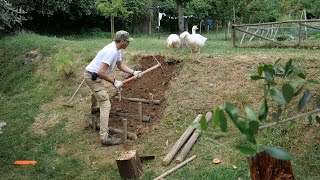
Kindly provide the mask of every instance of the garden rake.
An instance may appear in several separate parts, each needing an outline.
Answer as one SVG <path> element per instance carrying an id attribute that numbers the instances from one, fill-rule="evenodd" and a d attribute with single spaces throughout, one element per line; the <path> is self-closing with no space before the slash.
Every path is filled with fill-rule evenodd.
<path id="1" fill-rule="evenodd" d="M 72 107 L 74 106 L 70 104 L 72 100 L 77 93 L 80 88 L 84 82 L 85 80 L 84 78 L 81 83 L 76 90 L 68 102 L 64 103 L 63 106 L 68 107 Z"/>

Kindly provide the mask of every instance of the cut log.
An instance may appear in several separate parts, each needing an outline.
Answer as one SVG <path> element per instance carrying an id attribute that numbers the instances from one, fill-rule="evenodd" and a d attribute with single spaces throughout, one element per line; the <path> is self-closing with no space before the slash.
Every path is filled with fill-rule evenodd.
<path id="1" fill-rule="evenodd" d="M 282 160 L 276 159 L 274 158 L 264 151 L 263 151 L 253 156 L 248 158 L 250 169 L 251 180 L 269 180 L 274 179 L 289 180 L 293 180 L 294 178 L 290 160 Z"/>
<path id="2" fill-rule="evenodd" d="M 193 132 L 195 128 L 191 125 L 187 128 L 187 129 L 181 136 L 174 145 L 166 156 L 162 161 L 162 165 L 169 165 L 172 160 L 176 154 L 184 144 Z M 202 116 L 202 114 L 199 114 L 195 119 L 193 122 L 194 123 L 199 122 Z"/>
<path id="3" fill-rule="evenodd" d="M 154 100 L 139 98 L 133 98 L 125 97 L 121 97 L 122 101 L 123 100 L 134 102 L 140 102 L 148 104 L 154 104 L 158 105 L 162 102 L 159 100 L 152 99 Z M 119 99 L 119 96 L 115 96 L 116 99 Z"/>
<path id="4" fill-rule="evenodd" d="M 142 172 L 143 172 L 140 158 L 137 153 L 136 150 L 130 150 L 132 151 L 128 151 L 122 154 L 121 157 L 116 160 L 119 172 L 121 177 L 125 179 L 139 178 L 142 174 Z"/>
<path id="5" fill-rule="evenodd" d="M 181 163 L 185 158 L 191 149 L 198 138 L 200 136 L 201 132 L 195 131 L 194 132 L 190 138 L 181 150 L 179 154 L 176 158 L 176 163 Z M 206 121 L 207 123 L 211 120 L 212 116 L 212 112 L 207 112 L 206 117 Z"/>

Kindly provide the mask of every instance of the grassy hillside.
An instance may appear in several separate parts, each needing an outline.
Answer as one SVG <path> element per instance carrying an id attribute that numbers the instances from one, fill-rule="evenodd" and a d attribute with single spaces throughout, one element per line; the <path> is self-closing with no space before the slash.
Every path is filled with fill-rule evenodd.
<path id="1" fill-rule="evenodd" d="M 258 107 L 260 87 L 248 78 L 250 72 L 261 62 L 271 63 L 278 59 L 285 61 L 291 58 L 298 59 L 301 66 L 305 67 L 312 78 L 319 81 L 319 74 L 320 58 L 318 50 L 289 49 L 258 49 L 232 48 L 231 40 L 225 41 L 223 34 L 204 34 L 208 39 L 206 46 L 201 50 L 201 54 L 190 54 L 187 49 L 166 49 L 166 36 L 159 39 L 157 37 L 133 36 L 134 40 L 124 52 L 124 56 L 131 66 L 135 64 L 141 56 L 157 54 L 170 58 L 182 60 L 182 66 L 177 76 L 173 78 L 167 96 L 167 104 L 161 126 L 157 130 L 142 136 L 135 142 L 130 142 L 124 146 L 101 147 L 97 140 L 96 134 L 86 128 L 90 119 L 89 111 L 90 107 L 90 92 L 88 88 L 83 86 L 73 101 L 75 107 L 71 108 L 62 107 L 63 103 L 67 102 L 81 82 L 84 68 L 101 48 L 112 40 L 105 36 L 93 37 L 66 37 L 62 38 L 41 36 L 32 33 L 24 32 L 17 35 L 0 39 L 0 122 L 5 121 L 7 125 L 0 136 L 0 169 L 1 179 L 120 179 L 115 160 L 123 150 L 136 149 L 143 155 L 155 155 L 157 159 L 143 164 L 144 174 L 142 179 L 153 179 L 175 165 L 173 162 L 169 167 L 161 167 L 161 161 L 170 148 L 199 113 L 204 114 L 227 100 L 234 103 L 241 108 L 248 106 Z M 249 179 L 248 165 L 245 156 L 233 148 L 237 143 L 245 142 L 237 130 L 231 124 L 229 133 L 223 133 L 217 129 L 213 129 L 211 123 L 209 129 L 199 139 L 188 156 L 197 155 L 197 159 L 165 179 Z M 291 152 L 296 158 L 291 162 L 297 179 L 318 179 L 320 175 L 320 133 L 318 124 L 308 125 L 303 118 L 295 122 L 263 130 L 259 138 L 260 143 L 272 146 L 280 146 Z M 37 160 L 38 165 L 21 167 L 11 165 L 16 160 Z M 30 61 L 25 55 L 31 51 L 35 51 L 40 55 L 38 59 Z M 213 158 L 218 158 L 223 162 L 217 166 L 212 163 Z M 315 108 L 308 106 L 305 111 Z M 110 92 L 114 91 L 110 86 Z M 289 110 L 287 114 L 293 114 Z"/>

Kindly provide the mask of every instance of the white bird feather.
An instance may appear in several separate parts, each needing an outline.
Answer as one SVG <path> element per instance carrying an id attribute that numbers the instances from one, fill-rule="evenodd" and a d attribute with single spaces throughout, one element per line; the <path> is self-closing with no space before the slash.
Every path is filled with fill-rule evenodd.
<path id="1" fill-rule="evenodd" d="M 180 44 L 180 39 L 178 35 L 176 34 L 170 34 L 167 40 L 167 47 L 175 48 L 179 46 Z"/>

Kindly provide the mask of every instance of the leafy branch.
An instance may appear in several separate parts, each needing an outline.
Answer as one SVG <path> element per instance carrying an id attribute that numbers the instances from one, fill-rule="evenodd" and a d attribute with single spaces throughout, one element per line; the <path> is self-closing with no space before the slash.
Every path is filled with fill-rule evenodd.
<path id="1" fill-rule="evenodd" d="M 250 76 L 251 80 L 257 81 L 262 80 L 264 81 L 263 90 L 263 99 L 258 112 L 249 107 L 244 108 L 246 116 L 242 117 L 236 107 L 227 101 L 224 102 L 223 106 L 216 107 L 214 111 L 214 126 L 217 127 L 219 126 L 223 132 L 227 132 L 227 118 L 232 122 L 251 145 L 252 146 L 242 145 L 236 146 L 243 154 L 252 155 L 259 151 L 259 147 L 257 144 L 256 136 L 260 129 L 277 125 L 282 114 L 289 104 L 293 104 L 293 99 L 298 98 L 299 94 L 304 92 L 299 101 L 297 107 L 297 111 L 299 112 L 311 101 L 312 95 L 311 90 L 304 88 L 309 84 L 320 84 L 316 81 L 308 79 L 306 71 L 298 66 L 298 61 L 290 59 L 284 66 L 279 65 L 279 59 L 274 65 L 266 64 L 260 64 L 257 69 L 257 74 Z M 293 158 L 291 154 L 278 148 L 272 147 L 263 147 L 261 148 L 272 156 L 279 159 L 288 159 Z M 263 121 L 266 121 L 268 116 L 271 102 L 276 102 L 276 111 L 272 113 L 272 118 L 275 122 L 270 125 L 260 126 Z M 315 110 L 308 113 L 303 114 L 293 118 L 289 118 L 289 120 L 283 120 L 279 122 L 283 123 L 305 116 L 310 116 L 320 110 Z M 317 95 L 317 108 L 320 108 L 320 99 Z"/>

